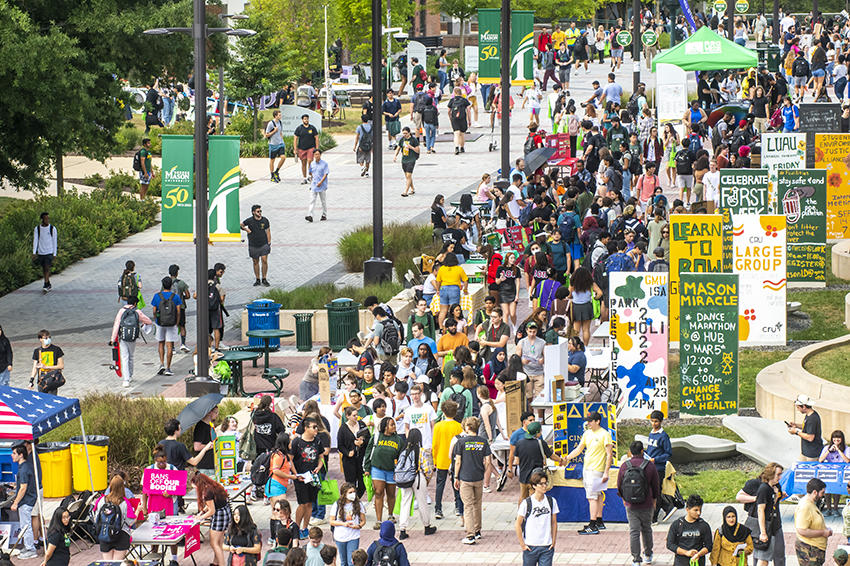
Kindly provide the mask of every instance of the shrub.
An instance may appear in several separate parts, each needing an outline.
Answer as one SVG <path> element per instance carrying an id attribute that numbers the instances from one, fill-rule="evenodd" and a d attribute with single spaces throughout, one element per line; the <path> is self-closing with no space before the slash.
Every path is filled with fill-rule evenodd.
<path id="1" fill-rule="evenodd" d="M 405 272 L 413 267 L 413 258 L 424 253 L 433 255 L 439 250 L 439 246 L 433 242 L 431 225 L 426 224 L 407 223 L 391 223 L 384 226 L 384 255 L 394 263 L 395 271 L 400 282 Z M 348 271 L 359 272 L 363 270 L 363 263 L 372 256 L 372 225 L 363 225 L 343 235 L 338 242 L 338 250 Z"/>
<path id="2" fill-rule="evenodd" d="M 50 212 L 52 222 L 60 232 L 59 252 L 53 263 L 53 273 L 59 272 L 78 260 L 98 254 L 106 248 L 129 235 L 146 229 L 154 223 L 159 207 L 153 199 L 140 200 L 131 196 L 103 190 L 95 190 L 88 194 L 80 194 L 70 190 L 61 196 L 47 196 L 28 201 L 22 201 L 6 209 L 0 221 L 0 295 L 8 293 L 41 277 L 41 271 L 31 260 L 32 245 L 31 234 L 41 212 L 46 211 Z"/>
<path id="3" fill-rule="evenodd" d="M 299 287 L 288 292 L 278 288 L 267 290 L 261 297 L 270 299 L 280 304 L 282 309 L 296 309 L 319 310 L 332 300 L 343 297 L 352 299 L 362 304 L 367 296 L 373 295 L 377 297 L 380 302 L 385 302 L 397 294 L 403 289 L 402 285 L 390 282 L 379 285 L 370 285 L 363 287 L 348 286 L 340 288 L 332 283 L 323 283 Z"/>
<path id="4" fill-rule="evenodd" d="M 262 138 L 256 142 L 252 142 L 249 137 L 243 136 L 240 147 L 240 157 L 267 157 L 268 153 L 268 141 Z M 337 143 L 334 137 L 330 134 L 321 131 L 319 138 L 319 150 L 324 151 L 336 147 Z M 295 156 L 294 150 L 295 144 L 294 137 L 285 138 L 286 152 L 287 157 L 291 158 Z"/>
<path id="5" fill-rule="evenodd" d="M 233 114 L 224 132 L 229 135 L 238 135 L 242 136 L 243 140 L 252 141 L 253 118 L 251 112 L 245 111 L 241 111 Z M 258 119 L 257 137 L 258 141 L 263 139 L 260 132 L 261 132 L 262 121 Z"/>
<path id="6" fill-rule="evenodd" d="M 148 187 L 147 195 L 158 197 L 161 197 L 161 191 L 162 179 L 161 172 L 155 168 Z"/>
<path id="7" fill-rule="evenodd" d="M 670 49 L 671 40 L 670 33 L 664 32 L 659 36 L 658 43 L 658 50 Z"/>
<path id="8" fill-rule="evenodd" d="M 143 131 L 138 128 L 131 122 L 127 122 L 115 135 L 115 145 L 114 152 L 120 154 L 132 150 L 141 145 L 141 140 L 145 137 Z"/>
<path id="9" fill-rule="evenodd" d="M 137 193 L 139 189 L 139 182 L 136 176 L 123 172 L 110 171 L 110 175 L 106 178 L 104 187 L 108 192 L 115 193 L 121 193 L 125 191 L 128 191 L 132 193 Z"/>
<path id="10" fill-rule="evenodd" d="M 186 120 L 182 121 L 176 122 L 170 127 L 166 128 L 159 128 L 157 127 L 151 128 L 150 132 L 148 136 L 151 140 L 151 153 L 155 155 L 161 155 L 162 144 L 161 135 L 165 134 L 192 135 L 194 132 L 194 123 Z"/>
<path id="11" fill-rule="evenodd" d="M 104 177 L 98 173 L 87 176 L 83 179 L 82 184 L 87 186 L 98 187 L 105 181 Z"/>

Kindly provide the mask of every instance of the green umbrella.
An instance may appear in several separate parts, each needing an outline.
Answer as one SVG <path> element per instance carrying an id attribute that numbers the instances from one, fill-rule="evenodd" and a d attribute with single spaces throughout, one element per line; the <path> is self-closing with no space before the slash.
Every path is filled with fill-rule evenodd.
<path id="1" fill-rule="evenodd" d="M 739 45 L 717 34 L 704 25 L 684 42 L 677 45 L 656 58 L 652 62 L 652 71 L 656 72 L 656 64 L 663 63 L 677 66 L 686 71 L 701 71 L 734 69 L 754 67 L 758 67 L 758 57 L 755 51 Z"/>

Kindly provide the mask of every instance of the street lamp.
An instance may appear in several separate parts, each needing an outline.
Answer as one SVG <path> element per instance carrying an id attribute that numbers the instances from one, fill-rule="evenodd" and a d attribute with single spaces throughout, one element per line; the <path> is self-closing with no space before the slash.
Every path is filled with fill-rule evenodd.
<path id="1" fill-rule="evenodd" d="M 206 380 L 209 372 L 209 357 L 207 353 L 209 346 L 209 299 L 207 290 L 208 260 L 208 200 L 206 106 L 206 40 L 208 36 L 217 33 L 240 37 L 245 37 L 257 33 L 250 30 L 233 29 L 228 27 L 216 28 L 207 28 L 206 21 L 205 0 L 193 0 L 193 27 L 156 28 L 143 31 L 144 35 L 168 35 L 174 33 L 192 34 L 194 42 L 195 112 L 194 134 L 195 156 L 194 168 L 195 176 L 195 237 L 196 259 L 197 313 L 197 365 L 196 378 Z"/>

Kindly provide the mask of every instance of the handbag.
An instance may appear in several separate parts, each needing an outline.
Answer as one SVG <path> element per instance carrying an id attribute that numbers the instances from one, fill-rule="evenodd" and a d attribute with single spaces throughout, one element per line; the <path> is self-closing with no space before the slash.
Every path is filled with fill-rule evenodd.
<path id="1" fill-rule="evenodd" d="M 601 314 L 601 301 L 595 297 L 591 297 L 591 301 L 593 310 L 593 318 L 596 319 L 600 318 Z"/>
<path id="2" fill-rule="evenodd" d="M 337 501 L 339 494 L 338 480 L 334 479 L 330 480 L 326 479 L 321 481 L 320 488 L 317 498 L 317 505 L 331 505 Z"/>
<path id="3" fill-rule="evenodd" d="M 65 385 L 66 381 L 61 371 L 59 370 L 53 370 L 46 372 L 39 378 L 38 383 L 39 392 L 46 393 L 55 391 L 61 386 Z"/>
<path id="4" fill-rule="evenodd" d="M 374 494 L 374 488 L 372 480 L 371 475 L 367 474 L 364 474 L 363 479 L 364 485 L 366 489 L 367 501 L 370 502 L 372 501 Z"/>

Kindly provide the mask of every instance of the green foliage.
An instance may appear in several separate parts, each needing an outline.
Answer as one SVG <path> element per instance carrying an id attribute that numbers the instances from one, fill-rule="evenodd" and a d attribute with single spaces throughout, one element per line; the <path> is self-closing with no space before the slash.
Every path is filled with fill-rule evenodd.
<path id="1" fill-rule="evenodd" d="M 155 168 L 148 187 L 147 195 L 157 197 L 161 197 L 162 176 L 160 170 Z"/>
<path id="2" fill-rule="evenodd" d="M 255 142 L 250 141 L 249 139 L 243 138 L 240 145 L 240 157 L 246 158 L 249 157 L 268 157 L 268 141 L 263 139 Z M 321 131 L 319 138 L 319 150 L 324 151 L 336 147 L 337 143 L 334 137 L 330 134 Z M 294 137 L 285 139 L 286 147 L 286 156 L 290 158 L 295 157 L 294 148 L 295 146 Z"/>
<path id="3" fill-rule="evenodd" d="M 737 493 L 748 479 L 753 477 L 752 472 L 730 469 L 710 469 L 691 474 L 676 474 L 676 481 L 685 500 L 692 494 L 699 494 L 703 499 L 705 503 L 730 503 L 735 502 Z"/>
<path id="4" fill-rule="evenodd" d="M 371 2 L 367 0 L 346 0 L 331 3 L 328 12 L 332 27 L 329 31 L 332 37 L 340 37 L 343 42 L 343 48 L 351 50 L 351 60 L 355 62 L 367 62 L 371 60 Z M 391 2 L 391 27 L 401 27 L 406 30 L 410 27 L 410 22 L 417 4 L 413 2 Z M 400 45 L 393 39 L 393 52 L 400 50 Z M 385 25 L 386 7 L 382 12 L 381 23 Z M 317 53 L 322 53 L 322 45 L 317 48 Z M 382 42 L 384 51 L 386 48 L 385 38 Z"/>
<path id="5" fill-rule="evenodd" d="M 671 438 L 682 438 L 691 435 L 698 434 L 710 436 L 723 439 L 731 440 L 735 442 L 742 442 L 743 440 L 731 430 L 722 426 L 679 424 L 670 424 L 665 420 L 664 429 Z M 631 442 L 635 440 L 635 435 L 648 435 L 651 428 L 648 420 L 645 425 L 633 424 L 618 424 L 617 431 L 617 445 L 618 457 L 628 453 Z"/>
<path id="6" fill-rule="evenodd" d="M 801 303 L 801 310 L 811 316 L 811 324 L 809 328 L 790 332 L 788 338 L 794 340 L 829 340 L 846 334 L 847 330 L 844 326 L 844 301 L 847 291 L 841 290 L 823 289 L 825 290 L 791 291 L 787 293 L 787 301 L 797 301 Z"/>
<path id="7" fill-rule="evenodd" d="M 598 0 L 557 0 L 553 1 L 543 0 L 519 0 L 512 5 L 512 9 L 527 10 L 535 10 L 535 20 L 550 21 L 564 19 L 581 19 L 591 17 L 595 10 L 605 3 Z"/>
<path id="8" fill-rule="evenodd" d="M 847 372 L 847 360 L 850 359 L 850 346 L 844 345 L 815 354 L 806 359 L 804 366 L 807 371 L 824 379 L 846 386 L 850 386 L 850 376 Z"/>
<path id="9" fill-rule="evenodd" d="M 110 176 L 106 178 L 104 188 L 111 193 L 117 193 L 119 194 L 125 191 L 128 191 L 132 193 L 137 193 L 139 189 L 139 179 L 134 175 L 119 171 L 120 172 L 110 171 Z"/>
<path id="10" fill-rule="evenodd" d="M 669 32 L 663 32 L 658 39 L 658 49 L 661 50 L 669 49 L 671 44 L 671 38 Z"/>
<path id="11" fill-rule="evenodd" d="M 254 136 L 254 127 L 253 129 L 254 120 L 252 114 L 246 111 L 240 111 L 233 114 L 230 121 L 225 130 L 225 134 L 230 135 L 239 135 L 245 140 L 252 140 Z M 257 134 L 259 132 L 261 124 L 258 122 Z"/>
<path id="12" fill-rule="evenodd" d="M 343 297 L 352 299 L 362 305 L 366 297 L 373 295 L 377 297 L 380 302 L 385 302 L 397 294 L 403 289 L 402 285 L 390 282 L 379 285 L 371 285 L 363 287 L 348 286 L 340 288 L 331 283 L 323 283 L 299 287 L 288 292 L 278 288 L 270 289 L 261 296 L 281 304 L 281 309 L 296 309 L 319 310 L 332 300 Z"/>
<path id="13" fill-rule="evenodd" d="M 433 241 L 431 226 L 426 224 L 417 224 L 409 223 L 391 223 L 384 226 L 384 256 L 393 262 L 399 281 L 404 274 L 413 267 L 413 258 L 424 253 L 433 255 L 439 248 Z M 338 242 L 338 250 L 345 266 L 348 271 L 357 272 L 362 271 L 364 262 L 372 256 L 372 225 L 366 225 L 354 229 L 344 234 Z"/>
<path id="14" fill-rule="evenodd" d="M 95 190 L 88 194 L 81 194 L 71 191 L 60 197 L 51 196 L 13 203 L 0 219 L 0 295 L 8 293 L 41 277 L 41 271 L 31 260 L 33 226 L 37 223 L 40 212 L 49 210 L 52 222 L 61 231 L 59 251 L 53 265 L 53 272 L 59 272 L 78 260 L 95 255 L 131 234 L 144 230 L 154 223 L 159 207 L 151 198 L 141 201 L 135 197 L 103 190 Z"/>
<path id="15" fill-rule="evenodd" d="M 194 123 L 187 120 L 176 122 L 171 126 L 166 128 L 152 127 L 148 136 L 151 141 L 151 148 L 150 150 L 153 155 L 161 155 L 162 145 L 161 136 L 169 134 L 176 135 L 194 135 Z"/>
<path id="16" fill-rule="evenodd" d="M 114 149 L 115 153 L 122 153 L 133 150 L 141 145 L 144 135 L 143 131 L 138 128 L 131 122 L 126 122 L 123 127 L 116 132 L 115 137 L 115 144 Z"/>
<path id="17" fill-rule="evenodd" d="M 436 2 L 431 3 L 431 8 L 434 12 L 445 14 L 451 17 L 459 20 L 461 33 L 460 38 L 460 50 L 462 55 L 465 43 L 465 34 L 464 36 L 465 25 L 472 17 L 476 15 L 479 8 L 494 8 L 499 6 L 499 3 L 494 0 L 439 0 Z M 428 67 L 429 70 L 434 67 Z"/>
<path id="18" fill-rule="evenodd" d="M 82 184 L 88 186 L 96 187 L 100 187 L 105 180 L 103 176 L 98 173 L 93 174 L 85 177 L 83 180 Z"/>

